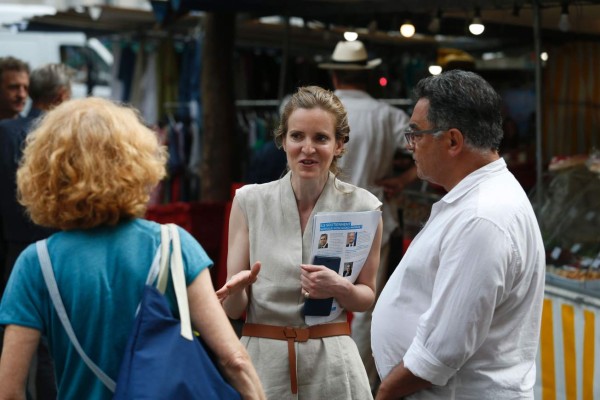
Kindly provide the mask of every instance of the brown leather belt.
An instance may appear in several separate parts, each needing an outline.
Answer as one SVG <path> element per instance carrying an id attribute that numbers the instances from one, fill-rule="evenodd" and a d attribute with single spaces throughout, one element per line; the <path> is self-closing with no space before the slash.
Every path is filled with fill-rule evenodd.
<path id="1" fill-rule="evenodd" d="M 346 335 L 350 335 L 350 328 L 347 322 L 336 323 L 316 325 L 305 328 L 298 328 L 286 326 L 278 326 L 259 324 L 246 323 L 243 327 L 242 332 L 242 336 L 258 337 L 279 340 L 286 340 L 288 343 L 288 350 L 291 390 L 293 394 L 297 394 L 298 390 L 297 385 L 296 362 L 296 358 L 294 342 L 305 342 L 309 339 L 315 339 L 327 337 Z"/>

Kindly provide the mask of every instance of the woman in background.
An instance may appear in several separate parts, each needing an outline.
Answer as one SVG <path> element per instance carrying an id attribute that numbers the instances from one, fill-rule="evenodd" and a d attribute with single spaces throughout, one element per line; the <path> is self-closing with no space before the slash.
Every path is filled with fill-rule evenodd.
<path id="1" fill-rule="evenodd" d="M 22 162 L 16 175 L 20 200 L 36 224 L 63 230 L 49 237 L 47 243 L 60 293 L 75 333 L 88 356 L 109 376 L 115 380 L 154 255 L 160 245 L 160 225 L 143 219 L 150 191 L 165 175 L 166 150 L 160 146 L 154 133 L 143 125 L 135 111 L 96 97 L 65 102 L 46 115 L 27 139 Z M 25 398 L 25 382 L 32 355 L 42 335 L 47 336 L 55 365 L 59 399 L 110 399 L 113 395 L 87 366 L 73 347 L 55 311 L 42 276 L 35 246 L 31 244 L 19 257 L 11 274 L 0 308 L 0 324 L 6 325 L 3 351 L 0 360 L 0 400 Z M 215 353 L 223 373 L 244 398 L 259 399 L 264 397 L 259 379 L 245 349 L 239 342 L 214 292 L 208 269 L 212 262 L 197 241 L 183 229 L 179 228 L 192 324 L 201 331 L 206 343 Z M 167 290 L 173 305 L 172 283 Z"/>

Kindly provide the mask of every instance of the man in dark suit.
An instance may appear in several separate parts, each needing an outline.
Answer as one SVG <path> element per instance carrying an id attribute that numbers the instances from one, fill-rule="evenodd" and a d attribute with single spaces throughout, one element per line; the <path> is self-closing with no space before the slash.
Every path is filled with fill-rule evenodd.
<path id="1" fill-rule="evenodd" d="M 351 262 L 346 262 L 348 263 L 344 263 L 343 277 L 350 276 L 352 275 L 352 271 L 353 263 Z"/>
<path id="2" fill-rule="evenodd" d="M 318 248 L 320 249 L 324 248 L 328 248 L 328 235 L 324 233 L 320 235 Z"/>
<path id="3" fill-rule="evenodd" d="M 44 113 L 70 97 L 71 93 L 70 84 L 70 73 L 67 66 L 60 64 L 49 64 L 31 72 L 29 93 L 32 100 L 32 107 L 27 117 L 8 120 L 0 122 L 0 185 L 3 189 L 0 198 L 0 213 L 4 222 L 2 235 L 8 244 L 7 258 L 5 262 L 5 269 L 2 279 L 2 291 L 14 262 L 22 250 L 31 243 L 48 236 L 52 232 L 33 224 L 25 214 L 23 207 L 16 201 L 16 172 L 22 153 L 23 144 L 33 122 Z"/>
<path id="4" fill-rule="evenodd" d="M 5 120 L 11 120 L 16 118 L 20 118 L 20 114 L 25 107 L 28 95 L 29 77 L 29 65 L 21 60 L 13 57 L 0 57 L 0 121 Z M 6 257 L 6 245 L 2 233 L 4 223 L 0 214 L 0 274 L 2 271 Z M 2 275 L 0 275 L 0 296 L 2 293 Z"/>
<path id="5" fill-rule="evenodd" d="M 41 115 L 69 98 L 71 94 L 71 73 L 66 65 L 58 64 L 48 64 L 33 71 L 30 76 L 29 93 L 32 100 L 32 107 L 27 117 L 0 121 L 0 187 L 2 191 L 0 195 L 0 216 L 3 221 L 0 235 L 7 246 L 7 251 L 4 265 L 0 265 L 0 296 L 3 291 L 15 261 L 23 249 L 33 242 L 48 237 L 53 231 L 33 224 L 27 216 L 24 209 L 17 201 L 16 188 L 16 173 L 26 137 L 35 122 Z M 52 363 L 46 347 L 42 342 L 37 353 L 37 366 L 35 388 L 37 400 L 56 399 L 56 391 Z"/>
<path id="6" fill-rule="evenodd" d="M 347 234 L 346 247 L 354 247 L 356 244 L 356 232 L 350 232 Z"/>

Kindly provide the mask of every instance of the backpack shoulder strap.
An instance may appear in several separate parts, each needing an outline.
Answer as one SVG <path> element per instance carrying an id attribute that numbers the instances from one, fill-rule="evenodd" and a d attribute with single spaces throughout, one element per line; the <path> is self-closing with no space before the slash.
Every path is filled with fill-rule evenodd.
<path id="1" fill-rule="evenodd" d="M 179 234 L 177 226 L 174 224 L 168 224 L 168 231 L 170 234 L 173 246 L 170 261 L 170 270 L 179 311 L 181 324 L 181 336 L 191 341 L 193 340 L 193 334 L 187 294 L 187 288 L 184 271 L 181 247 Z"/>
<path id="2" fill-rule="evenodd" d="M 68 317 L 62 300 L 58 288 L 53 271 L 52 266 L 47 247 L 46 239 L 36 242 L 36 248 L 44 279 L 54 306 L 66 332 L 73 345 L 85 363 L 111 392 L 115 392 L 116 383 L 107 375 L 90 359 L 82 348 L 73 330 L 72 326 Z"/>

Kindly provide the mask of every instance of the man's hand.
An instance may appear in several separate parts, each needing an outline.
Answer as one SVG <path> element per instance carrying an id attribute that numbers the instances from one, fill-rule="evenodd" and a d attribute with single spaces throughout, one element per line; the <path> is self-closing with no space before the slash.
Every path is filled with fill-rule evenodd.
<path id="1" fill-rule="evenodd" d="M 393 368 L 387 376 L 383 380 L 378 390 L 375 400 L 384 400 L 401 399 L 402 397 L 410 395 L 416 392 L 430 388 L 432 384 L 426 380 L 416 376 L 401 363 Z"/>

